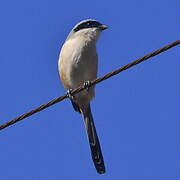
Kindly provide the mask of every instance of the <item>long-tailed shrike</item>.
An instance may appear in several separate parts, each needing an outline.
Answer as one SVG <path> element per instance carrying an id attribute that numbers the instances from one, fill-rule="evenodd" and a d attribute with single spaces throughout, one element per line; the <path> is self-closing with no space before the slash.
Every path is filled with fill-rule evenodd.
<path id="1" fill-rule="evenodd" d="M 72 29 L 67 38 L 61 50 L 58 63 L 58 67 L 61 80 L 65 88 L 70 92 L 71 89 L 74 89 L 84 84 L 85 85 L 92 80 L 96 79 L 97 75 L 98 59 L 96 49 L 96 43 L 100 33 L 108 27 L 95 20 L 91 19 L 87 19 L 80 22 Z M 94 95 L 94 90 L 95 86 L 91 86 L 88 90 L 84 90 L 74 96 L 69 95 L 73 106 L 75 110 L 83 115 L 84 120 L 90 146 L 92 158 L 97 172 L 101 174 L 105 172 L 105 167 L 100 145 L 98 137 L 96 131 L 90 106 L 90 102 Z"/>

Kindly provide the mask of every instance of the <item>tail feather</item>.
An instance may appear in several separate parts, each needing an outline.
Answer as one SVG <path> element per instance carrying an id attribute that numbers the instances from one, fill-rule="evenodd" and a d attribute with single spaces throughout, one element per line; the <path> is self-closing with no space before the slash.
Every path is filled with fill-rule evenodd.
<path id="1" fill-rule="evenodd" d="M 105 173 L 105 167 L 100 145 L 96 130 L 91 111 L 90 104 L 88 108 L 83 114 L 86 128 L 89 142 L 91 151 L 92 158 L 96 169 L 98 173 L 102 174 Z"/>
<path id="2" fill-rule="evenodd" d="M 81 113 L 81 111 L 77 103 L 72 99 L 70 99 L 73 107 L 75 111 Z"/>

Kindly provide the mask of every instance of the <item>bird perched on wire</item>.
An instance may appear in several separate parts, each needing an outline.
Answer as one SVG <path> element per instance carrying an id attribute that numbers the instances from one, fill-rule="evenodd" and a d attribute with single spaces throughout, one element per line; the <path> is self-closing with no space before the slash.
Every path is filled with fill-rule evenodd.
<path id="1" fill-rule="evenodd" d="M 94 90 L 95 86 L 89 87 L 91 81 L 96 79 L 97 75 L 98 59 L 96 49 L 96 43 L 101 32 L 109 27 L 95 20 L 91 19 L 87 19 L 82 21 L 75 25 L 69 34 L 61 50 L 58 63 L 58 68 L 61 80 L 64 86 L 68 91 L 69 97 L 75 110 L 83 115 L 85 125 L 87 132 L 89 142 L 91 151 L 92 158 L 97 172 L 101 174 L 105 173 L 105 167 L 100 145 L 96 130 L 94 123 L 93 118 L 91 111 L 90 104 L 91 99 L 94 97 Z M 74 96 L 71 95 L 71 90 L 76 88 L 81 85 L 87 86 L 87 89 L 82 91 Z"/>

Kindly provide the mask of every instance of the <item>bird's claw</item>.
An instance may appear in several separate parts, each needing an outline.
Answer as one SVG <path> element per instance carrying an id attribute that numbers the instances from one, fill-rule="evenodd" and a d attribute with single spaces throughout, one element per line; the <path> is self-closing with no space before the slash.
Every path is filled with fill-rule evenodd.
<path id="1" fill-rule="evenodd" d="M 90 81 L 85 81 L 83 87 L 84 85 L 84 87 L 88 92 L 91 84 L 91 82 Z"/>
<path id="2" fill-rule="evenodd" d="M 72 94 L 72 89 L 68 89 L 67 92 L 67 97 L 72 100 L 74 99 L 74 96 Z"/>

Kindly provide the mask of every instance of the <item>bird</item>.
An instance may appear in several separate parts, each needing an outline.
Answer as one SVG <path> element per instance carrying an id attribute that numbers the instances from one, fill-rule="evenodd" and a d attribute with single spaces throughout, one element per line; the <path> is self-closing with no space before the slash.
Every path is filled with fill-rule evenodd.
<path id="1" fill-rule="evenodd" d="M 106 172 L 105 165 L 102 153 L 100 144 L 96 130 L 91 110 L 90 101 L 94 98 L 95 92 L 95 85 L 89 87 L 91 81 L 97 78 L 98 62 L 98 58 L 96 48 L 96 44 L 99 37 L 102 31 L 108 28 L 108 26 L 94 19 L 85 19 L 76 24 L 72 29 L 66 39 L 61 49 L 59 56 L 58 65 L 58 69 L 61 81 L 64 87 L 67 91 L 72 104 L 75 111 L 79 112 L 83 117 L 85 126 L 87 133 L 92 158 L 95 167 L 98 173 L 102 174 Z M 86 86 L 86 89 L 78 93 L 73 96 L 71 95 L 71 91 L 80 86 Z"/>

